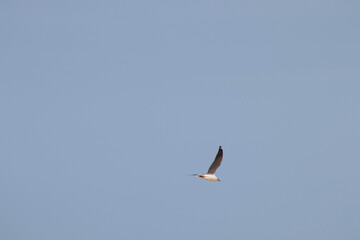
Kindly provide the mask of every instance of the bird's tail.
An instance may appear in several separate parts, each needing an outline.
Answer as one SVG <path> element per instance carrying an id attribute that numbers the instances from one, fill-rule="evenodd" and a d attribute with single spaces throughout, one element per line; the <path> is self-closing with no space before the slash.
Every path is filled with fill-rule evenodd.
<path id="1" fill-rule="evenodd" d="M 197 176 L 199 174 L 186 174 L 189 176 Z"/>

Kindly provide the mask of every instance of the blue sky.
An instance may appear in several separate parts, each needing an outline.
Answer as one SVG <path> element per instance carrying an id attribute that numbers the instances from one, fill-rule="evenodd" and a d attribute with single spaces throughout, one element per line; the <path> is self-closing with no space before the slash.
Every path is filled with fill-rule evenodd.
<path id="1" fill-rule="evenodd" d="M 310 1 L 25 1 L 1 1 L 0 6 L 0 107 L 1 111 L 0 126 L 0 238 L 9 240 L 90 239 L 287 239 L 360 239 L 360 81 L 360 60 L 359 1 Z M 216 175 L 223 181 L 215 183 L 191 177 L 185 174 L 205 172 L 215 157 L 219 144 L 224 148 L 224 160 Z"/>

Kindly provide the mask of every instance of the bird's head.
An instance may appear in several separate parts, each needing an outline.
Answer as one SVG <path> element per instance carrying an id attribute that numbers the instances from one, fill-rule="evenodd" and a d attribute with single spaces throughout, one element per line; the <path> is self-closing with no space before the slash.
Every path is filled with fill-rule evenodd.
<path id="1" fill-rule="evenodd" d="M 221 181 L 218 177 L 217 181 Z"/>

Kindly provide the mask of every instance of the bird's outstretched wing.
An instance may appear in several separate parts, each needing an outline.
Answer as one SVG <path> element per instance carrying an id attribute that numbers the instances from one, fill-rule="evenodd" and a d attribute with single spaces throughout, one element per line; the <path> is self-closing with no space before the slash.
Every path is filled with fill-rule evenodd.
<path id="1" fill-rule="evenodd" d="M 215 173 L 217 169 L 221 164 L 223 157 L 223 151 L 220 145 L 219 148 L 219 149 L 214 161 L 210 167 L 207 173 L 210 174 L 215 174 Z"/>

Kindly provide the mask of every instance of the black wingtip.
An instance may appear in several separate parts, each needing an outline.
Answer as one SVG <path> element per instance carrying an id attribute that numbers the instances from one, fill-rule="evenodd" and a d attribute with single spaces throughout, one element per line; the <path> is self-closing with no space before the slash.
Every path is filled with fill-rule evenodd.
<path id="1" fill-rule="evenodd" d="M 222 149 L 222 146 L 219 146 L 219 149 Z"/>

